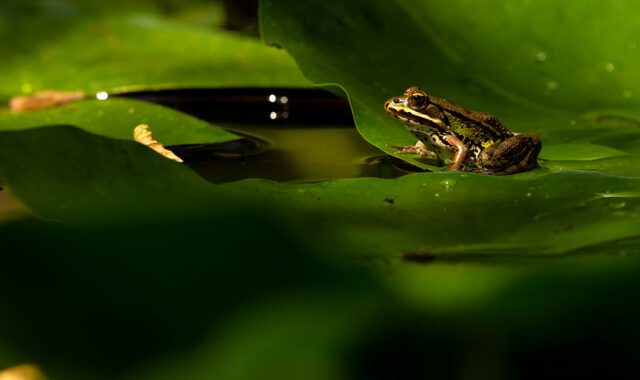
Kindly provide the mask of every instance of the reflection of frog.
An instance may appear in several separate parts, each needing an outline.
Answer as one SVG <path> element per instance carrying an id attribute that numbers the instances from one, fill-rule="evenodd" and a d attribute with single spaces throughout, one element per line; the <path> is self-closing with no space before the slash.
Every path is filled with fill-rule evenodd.
<path id="1" fill-rule="evenodd" d="M 432 97 L 416 87 L 411 87 L 400 97 L 390 99 L 384 105 L 385 110 L 393 116 L 403 121 L 407 129 L 420 140 L 414 145 L 408 146 L 387 145 L 399 149 L 398 154 L 418 154 L 421 158 L 436 157 L 446 160 L 446 153 L 453 154 L 449 170 L 463 170 L 468 166 L 475 172 L 494 175 L 510 174 L 531 169 L 536 163 L 536 159 L 541 149 L 541 142 L 535 134 L 520 134 L 511 132 L 491 114 L 468 110 L 446 100 Z"/>

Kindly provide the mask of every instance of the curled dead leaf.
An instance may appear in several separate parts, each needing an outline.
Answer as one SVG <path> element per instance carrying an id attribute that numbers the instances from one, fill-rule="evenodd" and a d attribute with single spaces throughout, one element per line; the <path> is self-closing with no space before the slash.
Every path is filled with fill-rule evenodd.
<path id="1" fill-rule="evenodd" d="M 165 148 L 163 144 L 154 139 L 153 135 L 148 125 L 144 124 L 136 126 L 133 133 L 134 137 L 134 140 L 152 149 L 158 153 L 172 160 L 179 162 L 184 162 L 181 158 L 176 155 L 171 151 Z"/>
<path id="2" fill-rule="evenodd" d="M 82 100 L 86 98 L 85 94 L 81 92 L 42 91 L 28 96 L 17 96 L 11 99 L 9 103 L 10 109 L 15 112 L 21 112 L 41 109 L 59 106 L 75 101 Z"/>
<path id="3" fill-rule="evenodd" d="M 24 364 L 2 370 L 0 370 L 0 380 L 46 380 L 47 378 L 42 372 L 38 366 L 30 364 Z"/>

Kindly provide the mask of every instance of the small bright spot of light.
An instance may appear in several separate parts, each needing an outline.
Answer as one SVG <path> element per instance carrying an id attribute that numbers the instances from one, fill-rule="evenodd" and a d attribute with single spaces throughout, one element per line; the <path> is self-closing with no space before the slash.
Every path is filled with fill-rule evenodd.
<path id="1" fill-rule="evenodd" d="M 277 117 L 277 113 L 275 112 L 271 112 L 269 116 L 271 120 L 275 120 Z"/>
<path id="2" fill-rule="evenodd" d="M 274 103 L 276 100 L 276 95 L 272 94 L 268 97 L 269 102 Z"/>
<path id="3" fill-rule="evenodd" d="M 108 99 L 109 95 L 107 92 L 101 91 L 96 94 L 96 98 L 99 100 L 104 100 Z"/>
<path id="4" fill-rule="evenodd" d="M 32 91 L 32 87 L 31 84 L 27 83 L 24 83 L 21 87 L 22 92 L 24 93 L 28 93 Z"/>
<path id="5" fill-rule="evenodd" d="M 288 102 L 288 97 L 284 96 L 283 95 L 280 99 L 280 102 L 283 104 L 287 104 Z"/>

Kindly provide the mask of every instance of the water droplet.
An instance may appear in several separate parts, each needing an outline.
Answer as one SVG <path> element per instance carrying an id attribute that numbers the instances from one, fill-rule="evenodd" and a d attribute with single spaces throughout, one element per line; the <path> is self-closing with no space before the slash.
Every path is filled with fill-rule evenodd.
<path id="1" fill-rule="evenodd" d="M 607 63 L 605 66 L 605 70 L 608 72 L 613 72 L 615 70 L 615 66 L 611 63 Z"/>
<path id="2" fill-rule="evenodd" d="M 542 213 L 537 214 L 533 217 L 533 221 L 536 222 L 540 221 L 540 220 L 549 215 L 550 215 L 550 213 L 544 212 Z"/>
<path id="3" fill-rule="evenodd" d="M 625 90 L 624 92 L 623 90 L 622 96 L 627 99 L 632 97 L 633 96 L 633 92 L 629 90 Z"/>
<path id="4" fill-rule="evenodd" d="M 456 181 L 452 179 L 446 179 L 442 181 L 439 184 L 445 187 L 446 191 L 449 191 L 456 183 Z"/>
<path id="5" fill-rule="evenodd" d="M 541 63 L 545 61 L 547 57 L 545 53 L 541 51 L 536 54 L 536 60 Z"/>
<path id="6" fill-rule="evenodd" d="M 595 193 L 595 197 L 591 199 L 593 200 L 603 198 L 640 198 L 640 192 L 628 191 L 619 192 L 611 193 L 609 189 L 604 193 Z"/>
<path id="7" fill-rule="evenodd" d="M 435 197 L 437 198 L 441 195 L 439 193 L 435 193 L 434 196 Z"/>
<path id="8" fill-rule="evenodd" d="M 570 123 L 573 127 L 574 126 L 576 125 L 576 120 L 571 120 Z"/>
<path id="9" fill-rule="evenodd" d="M 621 209 L 625 207 L 626 206 L 626 202 L 622 200 L 616 200 L 618 201 L 613 201 L 609 202 L 609 207 L 612 209 Z"/>
<path id="10" fill-rule="evenodd" d="M 557 82 L 553 81 L 549 81 L 547 84 L 547 88 L 550 90 L 554 90 L 556 89 L 558 85 Z"/>
<path id="11" fill-rule="evenodd" d="M 529 191 L 526 195 L 527 197 L 531 197 L 532 195 L 531 191 L 530 193 Z"/>
<path id="12" fill-rule="evenodd" d="M 32 91 L 32 87 L 30 83 L 24 83 L 21 87 L 22 92 L 25 93 L 30 93 Z"/>
<path id="13" fill-rule="evenodd" d="M 99 100 L 107 100 L 109 96 L 109 94 L 107 92 L 103 91 L 96 93 L 96 99 Z"/>

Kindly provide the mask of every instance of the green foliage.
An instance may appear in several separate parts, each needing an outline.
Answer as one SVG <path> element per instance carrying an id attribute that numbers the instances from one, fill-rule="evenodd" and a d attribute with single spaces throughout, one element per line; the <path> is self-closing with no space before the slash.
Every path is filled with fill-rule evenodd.
<path id="1" fill-rule="evenodd" d="M 0 177 L 3 185 L 28 208 L 33 217 L 0 224 L 4 273 L 0 278 L 0 368 L 26 361 L 39 363 L 52 378 L 202 379 L 309 378 L 406 378 L 416 372 L 436 378 L 546 377 L 546 362 L 561 375 L 615 377 L 633 366 L 639 336 L 637 302 L 640 241 L 640 172 L 637 95 L 637 53 L 630 37 L 637 26 L 635 5 L 621 2 L 563 3 L 544 1 L 529 4 L 420 1 L 306 3 L 284 0 L 262 1 L 261 27 L 266 41 L 284 45 L 313 83 L 340 85 L 349 97 L 360 133 L 378 147 L 414 142 L 400 124 L 382 111 L 382 102 L 412 84 L 473 109 L 493 112 L 515 131 L 539 133 L 545 146 L 537 169 L 513 176 L 495 177 L 466 173 L 419 173 L 392 180 L 360 178 L 304 184 L 284 184 L 255 178 L 214 186 L 186 167 L 129 140 L 132 126 L 143 121 L 151 124 L 157 138 L 167 144 L 228 140 L 234 136 L 176 112 L 132 101 L 84 102 L 24 115 L 0 114 Z M 73 33 L 96 21 L 84 13 L 69 23 L 54 67 L 74 67 L 47 73 L 37 53 L 46 43 L 35 37 L 21 59 L 15 46 L 9 46 L 5 98 L 36 75 L 47 79 L 42 88 L 95 90 L 133 85 L 278 85 L 302 83 L 284 52 L 269 53 L 256 45 L 256 56 L 274 64 L 274 71 L 250 70 L 231 57 L 243 43 L 214 52 L 213 34 L 160 18 L 152 3 L 119 2 L 121 13 L 95 8 L 99 19 L 127 35 L 129 59 L 96 65 L 80 75 L 81 57 L 102 56 L 105 44 L 74 53 L 87 34 Z M 203 48 L 195 56 L 177 49 L 165 63 L 154 52 L 189 47 L 195 35 Z M 206 61 L 216 56 L 224 63 L 206 72 Z M 199 70 L 181 72 L 182 63 L 196 65 Z M 153 16 L 131 16 L 132 9 L 143 10 Z"/>
<path id="2" fill-rule="evenodd" d="M 196 379 L 218 374 L 226 378 L 272 378 L 292 359 L 291 373 L 319 378 L 370 377 L 369 362 L 376 354 L 400 345 L 396 355 L 432 352 L 429 361 L 410 361 L 401 374 L 416 370 L 446 373 L 457 359 L 488 352 L 487 363 L 466 364 L 461 368 L 488 371 L 494 364 L 508 369 L 511 365 L 489 337 L 502 336 L 501 349 L 526 362 L 526 352 L 550 345 L 557 339 L 570 341 L 587 326 L 592 326 L 590 348 L 610 347 L 611 352 L 593 351 L 610 358 L 625 347 L 611 348 L 614 340 L 591 325 L 613 312 L 627 316 L 617 322 L 630 336 L 637 310 L 624 308 L 638 285 L 636 278 L 640 180 L 579 172 L 545 173 L 542 169 L 516 179 L 457 173 L 423 173 L 392 180 L 366 178 L 294 185 L 255 179 L 215 186 L 203 180 L 185 166 L 166 159 L 136 143 L 97 136 L 72 127 L 60 126 L 0 133 L 0 175 L 8 187 L 40 219 L 4 223 L 0 236 L 7 254 L 6 265 L 14 269 L 1 279 L 0 301 L 5 305 L 0 332 L 3 341 L 19 341 L 12 351 L 65 378 L 94 378 L 97 373 L 129 375 L 131 379 L 184 377 Z M 616 255 L 553 262 L 541 258 L 568 253 L 608 253 Z M 195 347 L 175 353 L 170 361 L 148 362 L 180 347 Z M 487 337 L 461 352 L 469 335 Z M 575 326 L 573 315 L 592 315 Z M 548 332 L 549 325 L 564 331 L 559 337 Z M 590 305 L 608 305 L 597 313 Z"/>
<path id="3" fill-rule="evenodd" d="M 5 110 L 0 110 L 0 130 L 16 130 L 33 128 L 45 125 L 54 125 L 71 124 L 92 133 L 109 137 L 129 140 L 133 139 L 133 128 L 140 124 L 146 124 L 150 126 L 156 140 L 160 141 L 165 145 L 179 145 L 183 144 L 223 142 L 238 139 L 238 136 L 210 124 L 171 109 L 140 101 L 119 99 L 104 101 L 90 100 L 73 103 L 63 107 L 20 113 L 11 113 Z"/>
<path id="4" fill-rule="evenodd" d="M 159 88 L 243 86 L 308 86 L 286 52 L 266 47 L 255 39 L 214 29 L 212 25 L 195 25 L 183 21 L 184 16 L 192 12 L 220 14 L 220 6 L 205 7 L 203 2 L 190 2 L 180 8 L 184 12 L 170 12 L 176 7 L 168 1 L 157 3 L 150 1 L 136 2 L 119 1 L 115 3 L 76 1 L 35 1 L 7 0 L 0 5 L 0 54 L 3 58 L 0 80 L 0 102 L 16 95 L 48 89 L 91 92 Z"/>
<path id="5" fill-rule="evenodd" d="M 638 152 L 638 94 L 633 92 L 640 84 L 640 69 L 632 63 L 640 60 L 640 48 L 636 48 L 635 33 L 640 25 L 635 15 L 637 8 L 635 4 L 619 2 L 613 5 L 600 0 L 594 4 L 564 3 L 554 1 L 510 3 L 498 0 L 479 4 L 469 1 L 407 1 L 339 2 L 310 4 L 293 1 L 264 0 L 261 9 L 263 39 L 268 43 L 276 43 L 289 51 L 307 77 L 316 84 L 337 84 L 349 95 L 358 129 L 365 139 L 388 153 L 394 153 L 386 144 L 407 145 L 416 141 L 399 122 L 387 116 L 381 106 L 385 100 L 401 94 L 407 87 L 417 85 L 429 93 L 469 108 L 493 113 L 513 131 L 538 133 L 544 145 L 563 143 L 588 143 L 611 146 L 629 152 Z M 401 156 L 418 166 L 427 166 L 406 156 Z M 308 22 L 308 14 L 323 22 Z"/>

